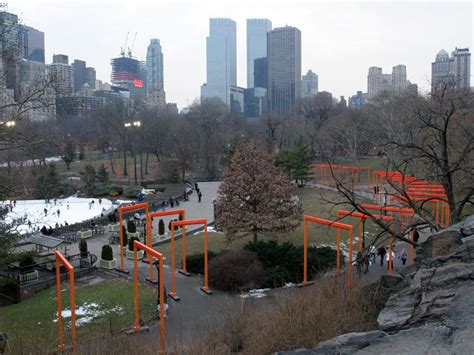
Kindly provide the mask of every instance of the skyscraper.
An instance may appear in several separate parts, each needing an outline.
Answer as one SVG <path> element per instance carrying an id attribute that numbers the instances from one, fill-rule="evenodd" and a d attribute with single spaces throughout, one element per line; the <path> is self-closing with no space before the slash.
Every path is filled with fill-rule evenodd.
<path id="1" fill-rule="evenodd" d="M 262 58 L 258 58 L 254 60 L 254 67 L 253 71 L 254 79 L 254 87 L 258 87 L 267 89 L 268 83 L 268 61 L 266 56 Z"/>
<path id="2" fill-rule="evenodd" d="M 86 82 L 89 86 L 91 89 L 95 89 L 96 81 L 96 72 L 95 68 L 91 67 L 87 67 L 86 70 Z"/>
<path id="3" fill-rule="evenodd" d="M 393 92 L 398 93 L 405 91 L 408 85 L 407 76 L 406 66 L 404 65 L 398 65 L 393 67 L 392 71 L 391 80 L 391 85 Z"/>
<path id="4" fill-rule="evenodd" d="M 73 69 L 74 83 L 74 90 L 75 92 L 80 91 L 82 87 L 87 81 L 87 79 L 86 62 L 81 60 L 75 59 L 72 65 Z"/>
<path id="5" fill-rule="evenodd" d="M 296 101 L 301 95 L 301 34 L 300 30 L 294 27 L 286 26 L 287 27 L 277 28 L 269 32 L 268 31 L 267 44 L 268 76 L 268 105 L 269 111 L 282 114 L 289 113 L 294 110 Z"/>
<path id="6" fill-rule="evenodd" d="M 23 34 L 23 56 L 25 59 L 42 63 L 45 63 L 45 47 L 44 32 L 38 30 L 28 26 L 22 26 Z"/>
<path id="7" fill-rule="evenodd" d="M 146 84 L 148 93 L 149 93 L 157 89 L 162 90 L 164 89 L 163 58 L 162 48 L 159 39 L 151 39 L 147 49 L 146 62 L 146 73 L 147 77 Z"/>
<path id="8" fill-rule="evenodd" d="M 383 79 L 382 68 L 378 67 L 371 67 L 369 68 L 368 79 L 368 91 L 367 89 L 368 98 L 371 99 L 378 95 L 377 94 L 383 90 Z"/>
<path id="9" fill-rule="evenodd" d="M 231 86 L 236 86 L 237 71 L 236 66 L 236 24 L 233 20 L 224 18 L 210 18 L 210 33 L 206 40 L 207 64 L 207 83 L 201 87 L 201 97 L 206 98 L 215 97 L 219 98 L 230 107 L 230 100 Z"/>
<path id="10" fill-rule="evenodd" d="M 63 96 L 72 94 L 74 90 L 74 84 L 73 67 L 68 64 L 68 55 L 58 54 L 60 55 L 53 55 L 53 63 L 46 66 L 46 70 L 48 74 L 52 77 L 55 83 L 55 91 L 58 96 Z"/>
<path id="11" fill-rule="evenodd" d="M 471 55 L 468 48 L 455 48 L 451 56 L 445 50 L 441 50 L 436 56 L 436 60 L 432 64 L 432 75 L 431 82 L 433 90 L 442 83 L 451 83 L 460 89 L 470 89 L 470 59 Z"/>
<path id="12" fill-rule="evenodd" d="M 23 43 L 22 45 L 23 38 L 21 26 L 18 22 L 18 17 L 14 14 L 3 11 L 0 14 L 0 82 L 1 80 L 0 86 L 5 86 L 9 89 L 15 89 L 17 85 L 17 81 L 19 68 L 19 64 L 23 56 Z"/>
<path id="13" fill-rule="evenodd" d="M 254 61 L 258 58 L 266 57 L 267 53 L 267 33 L 272 30 L 272 22 L 267 19 L 247 19 L 247 87 L 250 88 L 256 87 L 254 84 Z"/>
<path id="14" fill-rule="evenodd" d="M 302 96 L 305 97 L 314 95 L 318 93 L 318 75 L 310 70 L 308 70 L 307 74 L 302 76 Z"/>

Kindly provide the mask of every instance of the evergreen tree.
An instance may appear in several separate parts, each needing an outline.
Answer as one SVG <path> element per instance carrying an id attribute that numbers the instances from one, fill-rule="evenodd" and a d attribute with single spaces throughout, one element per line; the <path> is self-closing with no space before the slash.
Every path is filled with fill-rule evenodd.
<path id="1" fill-rule="evenodd" d="M 107 169 L 103 163 L 102 163 L 97 172 L 97 180 L 100 182 L 104 182 L 102 183 L 108 182 L 108 180 L 109 178 Z"/>
<path id="2" fill-rule="evenodd" d="M 75 155 L 75 149 L 71 141 L 69 139 L 66 143 L 64 150 L 64 156 L 63 154 L 62 159 L 65 163 L 68 171 L 70 168 L 70 164 L 74 161 Z"/>
<path id="3" fill-rule="evenodd" d="M 84 174 L 83 175 L 86 191 L 87 189 L 88 194 L 92 194 L 95 182 L 96 182 L 96 173 L 94 167 L 91 165 L 86 165 Z"/>
<path id="4" fill-rule="evenodd" d="M 45 199 L 56 197 L 61 193 L 61 188 L 59 178 L 56 169 L 55 164 L 50 164 L 47 169 L 44 175 L 39 177 L 36 182 L 36 190 L 35 188 L 37 198 L 47 198 Z"/>
<path id="5" fill-rule="evenodd" d="M 307 180 L 311 175 L 310 171 L 312 159 L 311 149 L 310 145 L 306 144 L 303 138 L 301 136 L 292 148 L 283 150 L 279 154 L 276 159 L 276 165 L 285 167 L 286 170 L 290 179 L 295 180 L 299 187 L 305 186 Z"/>

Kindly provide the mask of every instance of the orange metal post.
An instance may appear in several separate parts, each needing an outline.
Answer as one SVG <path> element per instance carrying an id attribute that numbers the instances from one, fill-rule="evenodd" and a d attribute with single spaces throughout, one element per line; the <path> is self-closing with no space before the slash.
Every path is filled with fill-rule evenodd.
<path id="1" fill-rule="evenodd" d="M 144 250 L 147 254 L 152 256 L 158 259 L 159 265 L 159 287 L 160 309 L 160 343 L 161 353 L 164 354 L 165 352 L 165 318 L 164 283 L 163 260 L 163 255 L 151 248 L 135 240 L 134 243 L 134 313 L 134 331 L 136 332 L 140 331 L 139 311 L 139 303 L 138 280 L 138 250 Z"/>
<path id="2" fill-rule="evenodd" d="M 353 231 L 353 227 L 347 224 L 344 224 L 339 222 L 335 222 L 320 218 L 306 215 L 304 217 L 304 258 L 303 283 L 300 285 L 303 286 L 309 284 L 307 276 L 307 256 L 308 236 L 307 223 L 311 222 L 323 225 L 326 225 L 330 227 L 337 228 L 337 268 L 338 274 L 340 271 L 340 234 L 339 230 L 342 229 L 350 231 L 349 242 L 349 273 L 348 271 L 349 285 L 353 284 L 352 283 L 352 269 Z"/>
<path id="3" fill-rule="evenodd" d="M 74 272 L 74 268 L 68 261 L 61 253 L 60 251 L 56 251 L 55 254 L 56 278 L 56 283 L 58 303 L 58 328 L 59 338 L 60 342 L 58 346 L 62 351 L 65 350 L 63 331 L 62 307 L 61 296 L 61 289 L 60 284 L 61 280 L 60 275 L 60 271 L 61 263 L 65 267 L 68 273 L 69 280 L 70 284 L 70 297 L 71 317 L 71 321 L 72 343 L 73 352 L 75 352 L 77 345 L 76 321 L 75 306 L 75 289 Z"/>
<path id="4" fill-rule="evenodd" d="M 185 209 L 177 209 L 175 210 L 170 210 L 166 211 L 156 212 L 149 213 L 147 221 L 147 246 L 152 248 L 152 225 L 154 217 L 172 216 L 177 215 L 181 215 L 183 220 L 187 219 L 186 218 Z M 184 226 L 182 230 L 183 242 L 183 272 L 187 272 L 186 271 L 185 248 L 186 248 L 186 232 Z M 154 276 L 153 267 L 151 261 L 151 257 L 149 254 L 148 259 L 149 264 L 150 262 L 150 276 L 149 280 L 152 281 L 154 280 Z M 174 241 L 172 240 L 173 245 Z"/>
<path id="5" fill-rule="evenodd" d="M 124 259 L 123 232 L 123 212 L 136 210 L 145 209 L 146 213 L 146 217 L 145 221 L 149 220 L 148 219 L 148 215 L 149 211 L 148 207 L 148 203 L 139 203 L 141 204 L 137 204 L 128 206 L 120 207 L 119 210 L 119 219 L 120 227 L 119 225 L 120 245 L 120 267 L 119 271 L 123 272 L 127 272 L 124 269 Z M 152 271 L 151 271 L 150 272 L 150 276 L 152 275 Z"/>
<path id="6" fill-rule="evenodd" d="M 172 276 L 172 289 L 169 295 L 176 301 L 180 299 L 176 292 L 175 257 L 174 237 L 174 233 L 175 227 L 193 225 L 204 225 L 204 282 L 204 286 L 200 288 L 204 292 L 208 294 L 212 294 L 212 292 L 208 286 L 208 228 L 207 219 L 198 219 L 194 220 L 171 222 L 171 254 L 172 262 L 171 260 Z M 185 259 L 186 255 L 183 254 Z"/>

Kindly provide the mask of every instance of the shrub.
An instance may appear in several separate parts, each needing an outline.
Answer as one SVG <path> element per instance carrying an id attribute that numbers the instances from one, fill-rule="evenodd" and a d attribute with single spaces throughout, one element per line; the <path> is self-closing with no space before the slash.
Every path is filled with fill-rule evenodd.
<path id="1" fill-rule="evenodd" d="M 124 189 L 123 186 L 119 185 L 111 184 L 110 185 L 106 185 L 107 189 L 109 192 L 116 191 L 118 195 L 122 194 Z"/>
<path id="2" fill-rule="evenodd" d="M 255 252 L 258 258 L 263 264 L 266 274 L 266 278 L 263 287 L 279 287 L 284 285 L 289 282 L 297 283 L 302 281 L 303 273 L 303 246 L 296 246 L 289 242 L 279 243 L 272 241 L 259 241 L 256 243 L 250 242 L 245 245 L 244 250 Z M 308 250 L 308 277 L 311 279 L 318 273 L 334 267 L 336 264 L 336 251 L 329 247 L 325 247 L 319 248 L 311 246 Z"/>
<path id="3" fill-rule="evenodd" d="M 129 187 L 125 187 L 123 190 L 123 194 L 125 197 L 132 198 L 137 198 L 140 193 L 141 190 L 137 188 Z"/>
<path id="4" fill-rule="evenodd" d="M 79 250 L 81 254 L 82 255 L 87 254 L 88 250 L 88 248 L 87 241 L 85 239 L 81 239 L 79 243 Z"/>
<path id="5" fill-rule="evenodd" d="M 134 221 L 130 219 L 127 222 L 127 231 L 131 233 L 135 233 L 136 231 L 136 225 Z"/>
<path id="6" fill-rule="evenodd" d="M 122 245 L 125 246 L 126 246 L 128 242 L 128 237 L 127 232 L 125 226 L 122 225 L 122 231 L 123 235 L 122 238 L 123 236 Z"/>
<path id="7" fill-rule="evenodd" d="M 23 268 L 24 267 L 26 267 L 34 265 L 35 263 L 33 259 L 32 255 L 28 254 L 26 255 L 24 255 L 19 262 L 19 266 Z"/>
<path id="8" fill-rule="evenodd" d="M 116 197 L 120 194 L 115 190 L 110 190 L 108 194 L 110 197 Z"/>
<path id="9" fill-rule="evenodd" d="M 236 291 L 249 289 L 259 287 L 265 279 L 265 272 L 262 264 L 258 259 L 256 253 L 244 250 L 239 250 L 235 251 L 228 251 L 222 252 L 209 263 L 209 284 L 213 287 L 225 291 Z"/>
<path id="10" fill-rule="evenodd" d="M 134 241 L 137 240 L 135 241 L 140 241 L 138 237 L 131 237 L 128 242 L 128 247 L 129 251 L 133 251 L 134 249 Z"/>
<path id="11" fill-rule="evenodd" d="M 93 189 L 92 192 L 93 196 L 96 197 L 104 196 L 108 194 L 108 189 L 106 185 L 102 184 L 96 184 Z"/>
<path id="12" fill-rule="evenodd" d="M 106 245 L 105 244 L 102 248 L 101 254 L 101 258 L 104 260 L 113 260 L 113 251 L 111 247 L 112 246 Z"/>
<path id="13" fill-rule="evenodd" d="M 197 274 L 202 274 L 204 269 L 204 256 L 203 252 L 198 254 L 193 254 L 186 257 L 186 263 L 187 271 Z M 208 263 L 212 259 L 218 255 L 212 251 L 208 251 Z"/>
<path id="14" fill-rule="evenodd" d="M 161 219 L 160 218 L 158 225 L 158 232 L 160 236 L 164 235 L 165 231 L 164 221 Z"/>

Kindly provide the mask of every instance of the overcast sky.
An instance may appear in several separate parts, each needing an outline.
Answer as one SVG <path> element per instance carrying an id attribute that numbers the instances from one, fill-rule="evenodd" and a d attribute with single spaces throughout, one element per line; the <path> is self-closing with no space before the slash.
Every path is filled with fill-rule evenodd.
<path id="1" fill-rule="evenodd" d="M 443 48 L 450 52 L 456 47 L 473 47 L 473 6 L 471 1 L 453 2 L 372 1 L 368 2 L 350 1 L 343 2 L 308 0 L 127 0 L 9 0 L 9 10 L 19 15 L 23 23 L 45 32 L 46 61 L 51 63 L 52 53 L 69 55 L 70 61 L 76 59 L 86 60 L 88 65 L 96 68 L 98 79 L 110 82 L 110 59 L 119 55 L 127 33 L 130 32 L 129 43 L 137 31 L 133 54 L 139 59 L 145 59 L 147 46 L 151 37 L 160 39 L 164 54 L 164 72 L 167 101 L 178 103 L 179 108 L 189 104 L 200 95 L 200 86 L 206 79 L 206 37 L 209 32 L 209 17 L 227 17 L 237 21 L 237 59 L 238 85 L 246 86 L 246 18 L 269 18 L 274 28 L 287 25 L 295 26 L 302 31 L 302 72 L 311 69 L 319 75 L 319 89 L 332 92 L 334 96 L 353 95 L 358 89 L 366 92 L 368 66 L 381 66 L 387 74 L 397 64 L 407 64 L 408 79 L 426 91 L 430 78 L 431 64 L 437 52 Z"/>

